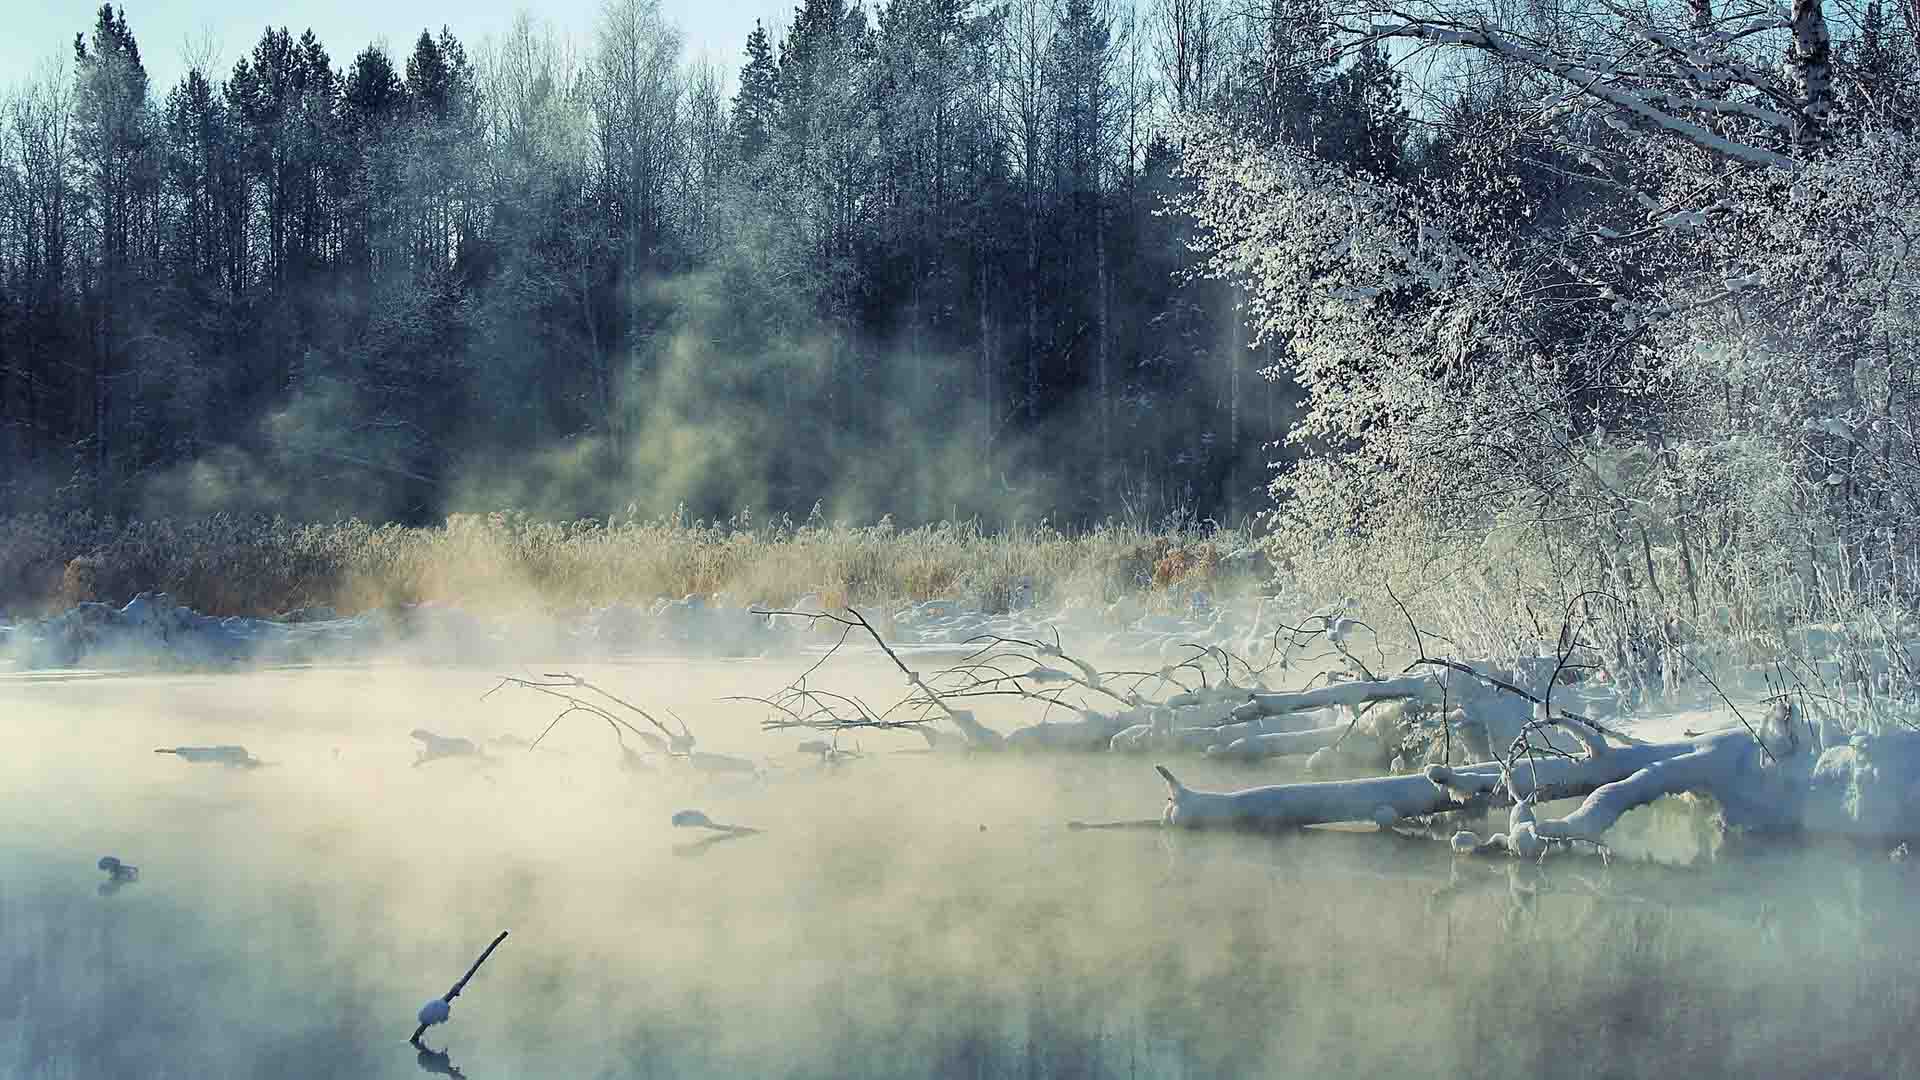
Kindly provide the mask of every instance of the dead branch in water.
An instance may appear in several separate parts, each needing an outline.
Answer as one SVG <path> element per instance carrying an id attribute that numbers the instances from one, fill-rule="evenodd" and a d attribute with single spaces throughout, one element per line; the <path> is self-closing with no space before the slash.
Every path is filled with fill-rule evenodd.
<path id="1" fill-rule="evenodd" d="M 970 711 L 953 708 L 946 700 L 950 695 L 932 686 L 920 673 L 907 665 L 865 616 L 849 605 L 845 615 L 777 609 L 753 609 L 755 615 L 800 617 L 815 621 L 823 620 L 845 627 L 840 638 L 821 659 L 770 698 L 737 697 L 733 700 L 753 700 L 769 706 L 781 715 L 762 721 L 766 731 L 799 727 L 832 732 L 859 729 L 914 729 L 934 741 L 926 725 L 938 712 L 960 729 L 971 746 L 996 749 L 1002 740 L 998 733 L 981 725 Z M 810 677 L 839 652 L 855 629 L 865 632 L 904 676 L 912 692 L 884 710 L 876 710 L 855 697 L 820 690 L 806 685 Z M 918 713 L 904 718 L 900 713 Z"/>
<path id="2" fill-rule="evenodd" d="M 683 729 L 677 734 L 646 711 L 586 680 L 568 673 L 548 673 L 543 681 L 505 676 L 482 696 L 482 701 L 506 686 L 519 686 L 558 699 L 566 705 L 529 746 L 529 750 L 536 748 L 561 720 L 577 711 L 599 718 L 610 726 L 623 750 L 631 754 L 624 742 L 624 731 L 634 734 L 653 750 L 674 755 L 690 753 L 695 740 L 685 722 L 676 717 Z M 566 692 L 576 688 L 591 692 L 643 718 L 662 734 L 657 735 L 639 728 L 603 705 Z"/>
<path id="3" fill-rule="evenodd" d="M 421 1011 L 419 1025 L 408 1041 L 417 1047 L 422 1036 L 428 1027 L 446 1020 L 449 1014 L 452 1001 L 460 994 L 482 965 L 508 936 L 509 931 L 502 930 L 461 978 L 451 988 L 445 995 L 428 1003 Z"/>

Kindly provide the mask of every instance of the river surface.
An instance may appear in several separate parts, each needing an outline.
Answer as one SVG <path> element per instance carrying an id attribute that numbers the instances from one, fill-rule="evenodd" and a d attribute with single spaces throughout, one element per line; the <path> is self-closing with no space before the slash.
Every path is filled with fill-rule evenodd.
<path id="1" fill-rule="evenodd" d="M 830 769 L 793 750 L 805 734 L 760 732 L 761 708 L 716 697 L 772 692 L 799 664 L 671 661 L 581 671 L 654 714 L 684 716 L 705 749 L 756 757 L 764 776 L 697 776 L 679 762 L 626 771 L 607 726 L 581 714 L 565 718 L 537 751 L 488 739 L 537 736 L 560 706 L 523 689 L 483 697 L 495 672 L 377 666 L 186 677 L 0 678 L 0 1075 L 11 1077 L 465 1077 L 1748 1076 L 1920 1074 L 1920 924 L 1913 916 L 1920 875 L 1875 849 L 1739 846 L 1690 868 L 1566 855 L 1539 865 L 1451 858 L 1443 845 L 1353 829 L 1276 837 L 1067 830 L 1066 821 L 1157 817 L 1165 796 L 1147 758 L 933 756 L 913 734 L 877 733 L 859 740 L 866 757 Z M 420 1004 L 447 989 L 500 929 L 512 932 L 426 1039 L 430 1054 L 407 1045 Z M 1288 778 L 1285 770 L 1186 761 L 1176 769 L 1191 786 L 1232 788 Z M 237 770 L 153 754 L 154 747 L 240 742 L 268 765 Z M 414 764 L 414 727 L 488 744 L 489 757 Z M 897 672 L 861 663 L 821 682 L 887 702 L 902 689 Z M 669 826 L 672 813 L 689 808 L 764 832 L 731 839 Z M 137 883 L 103 892 L 103 854 L 141 867 Z"/>

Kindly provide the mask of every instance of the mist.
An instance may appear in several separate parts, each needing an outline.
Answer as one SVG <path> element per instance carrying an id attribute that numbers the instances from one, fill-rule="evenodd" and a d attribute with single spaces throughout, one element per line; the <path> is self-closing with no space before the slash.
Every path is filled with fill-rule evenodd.
<path id="1" fill-rule="evenodd" d="M 241 512 L 430 523 L 455 513 L 518 508 L 550 517 L 811 512 L 857 519 L 1101 522 L 1123 498 L 1139 515 L 1242 520 L 1256 510 L 1290 395 L 1255 374 L 1275 358 L 1248 348 L 1229 286 L 1191 276 L 1190 222 L 1161 212 L 1180 187 L 1153 82 L 1156 32 L 1123 4 L 1046 11 L 1039 51 L 1016 59 L 1003 14 L 900 2 L 881 13 L 835 2 L 756 30 L 725 63 L 695 56 L 655 0 L 619 0 L 576 38 L 528 13 L 505 32 L 466 41 L 444 27 L 388 47 L 272 26 L 230 63 L 201 58 L 171 86 L 149 79 L 138 6 L 104 11 L 47 65 L 13 74 L 0 163 L 8 242 L 0 244 L 0 430 L 10 468 L 0 480 L 0 511 L 66 510 L 142 517 Z M 1006 111 L 1021 78 L 1046 82 L 1044 111 Z"/>
<path id="2" fill-rule="evenodd" d="M 467 1075 L 1432 1075 L 1441 1072 L 1598 1076 L 1678 1068 L 1903 1072 L 1916 938 L 1899 911 L 1897 871 L 1817 850 L 1701 868 L 1455 865 L 1442 848 L 1352 832 L 1260 839 L 1174 832 L 1072 833 L 1064 820 L 1152 814 L 1163 796 L 1150 770 L 1133 759 L 930 757 L 911 733 L 863 735 L 865 758 L 826 770 L 720 695 L 761 692 L 802 665 L 676 662 L 584 670 L 651 709 L 674 709 L 712 749 L 765 757 L 765 779 L 623 772 L 606 728 L 573 717 L 535 751 L 490 740 L 537 735 L 555 711 L 532 693 L 482 695 L 489 673 L 377 665 L 357 671 L 4 682 L 6 879 L 0 891 L 6 1075 L 414 1075 L 413 1010 L 452 981 L 501 928 L 512 932 L 427 1040 Z M 247 771 L 153 755 L 154 745 L 241 742 L 268 764 Z M 481 742 L 489 757 L 414 763 L 409 729 L 422 726 Z M 706 844 L 667 820 L 688 806 L 765 832 Z M 136 884 L 96 897 L 94 859 L 110 853 L 142 869 Z M 863 663 L 839 671 L 835 686 L 882 695 L 891 671 Z M 1232 766 L 1194 766 L 1196 781 L 1235 783 Z"/>

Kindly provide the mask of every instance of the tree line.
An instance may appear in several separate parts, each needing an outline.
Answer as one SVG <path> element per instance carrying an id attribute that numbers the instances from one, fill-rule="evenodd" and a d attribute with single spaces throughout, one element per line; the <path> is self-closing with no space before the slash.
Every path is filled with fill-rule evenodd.
<path id="1" fill-rule="evenodd" d="M 1343 58 L 1319 0 L 1269 0 L 1231 15 L 1217 0 L 1168 0 L 1135 9 L 1113 0 L 891 0 L 872 13 L 846 0 L 804 0 L 785 27 L 755 27 L 735 72 L 692 58 L 654 0 L 611 0 L 578 43 L 524 14 L 506 35 L 471 47 L 449 31 L 423 32 L 403 56 L 370 44 L 342 62 L 312 33 L 271 27 L 227 70 L 195 61 L 172 88 L 151 86 L 131 12 L 111 6 L 0 105 L 0 508 L 142 513 L 239 508 L 422 520 L 452 509 L 511 505 L 558 513 L 831 509 L 858 517 L 1220 515 L 1252 511 L 1292 403 L 1289 387 L 1258 377 L 1274 358 L 1247 343 L 1232 286 L 1196 275 L 1187 221 L 1166 209 L 1182 147 L 1166 121 L 1183 110 L 1214 109 L 1273 139 L 1307 140 L 1340 166 L 1386 176 L 1420 169 L 1436 150 L 1411 134 L 1400 78 L 1381 51 Z"/>

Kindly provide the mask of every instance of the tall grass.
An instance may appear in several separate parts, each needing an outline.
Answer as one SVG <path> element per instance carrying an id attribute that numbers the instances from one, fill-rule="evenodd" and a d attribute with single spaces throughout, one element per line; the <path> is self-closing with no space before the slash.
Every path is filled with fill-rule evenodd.
<path id="1" fill-rule="evenodd" d="M 1044 523 L 990 532 L 975 522 L 948 522 L 901 530 L 888 517 L 873 525 L 740 515 L 714 522 L 687 518 L 547 520 L 503 512 L 452 517 L 438 527 L 408 527 L 361 522 L 299 523 L 280 518 L 219 515 L 193 519 L 117 520 L 37 515 L 0 519 L 0 604 L 16 611 L 43 611 L 90 599 L 118 603 L 143 590 L 161 590 L 205 613 L 260 615 L 321 604 L 346 612 L 403 603 L 439 600 L 479 610 L 562 610 L 723 592 L 736 602 L 785 603 L 810 593 L 826 604 L 892 602 L 958 595 L 994 609 L 1025 579 L 1041 597 L 1099 602 L 1145 591 L 1149 596 L 1224 578 L 1229 555 L 1254 543 L 1246 533 L 1195 525 L 1158 530 L 1115 524 L 1067 532 Z M 1260 583 L 1239 563 L 1241 585 Z"/>
<path id="2" fill-rule="evenodd" d="M 1574 663 L 1599 663 L 1622 688 L 1655 698 L 1722 687 L 1753 697 L 1790 696 L 1806 714 L 1830 713 L 1845 731 L 1894 723 L 1920 727 L 1920 548 L 1906 542 L 1877 553 L 1830 544 L 1786 551 L 1738 542 L 1721 546 L 1624 542 L 1611 550 L 1587 537 L 1516 520 L 1473 537 L 1427 540 L 1396 533 L 1285 553 L 1288 572 L 1307 610 L 1344 609 L 1378 630 L 1392 648 L 1413 647 L 1412 618 L 1430 655 L 1503 659 L 1553 652 L 1578 642 Z"/>

